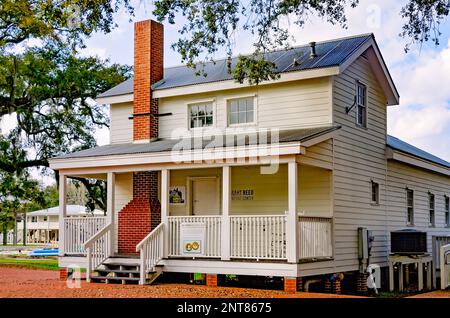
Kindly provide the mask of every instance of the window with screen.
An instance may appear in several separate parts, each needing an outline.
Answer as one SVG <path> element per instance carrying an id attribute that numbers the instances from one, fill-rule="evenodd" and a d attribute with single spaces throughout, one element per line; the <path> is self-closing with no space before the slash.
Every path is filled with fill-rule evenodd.
<path id="1" fill-rule="evenodd" d="M 229 125 L 234 125 L 254 123 L 255 122 L 254 113 L 254 97 L 243 98 L 233 99 L 228 101 L 228 119 Z"/>
<path id="2" fill-rule="evenodd" d="M 359 82 L 357 84 L 356 105 L 356 119 L 357 125 L 361 126 L 362 127 L 367 127 L 367 89 L 365 85 Z"/>
<path id="3" fill-rule="evenodd" d="M 408 189 L 406 190 L 407 198 L 407 225 L 413 225 L 414 223 L 414 191 L 410 189 Z"/>
<path id="4" fill-rule="evenodd" d="M 213 108 L 212 103 L 200 103 L 198 104 L 193 104 L 189 105 L 190 128 L 194 128 L 209 127 L 213 125 Z"/>

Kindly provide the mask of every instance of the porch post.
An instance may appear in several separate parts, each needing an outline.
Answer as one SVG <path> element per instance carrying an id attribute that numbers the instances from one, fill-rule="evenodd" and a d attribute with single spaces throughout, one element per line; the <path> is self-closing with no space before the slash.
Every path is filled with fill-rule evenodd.
<path id="1" fill-rule="evenodd" d="M 115 201 L 115 173 L 111 172 L 107 172 L 107 216 L 108 224 L 112 224 L 113 225 L 109 233 L 110 237 L 109 239 L 110 241 L 110 255 L 114 254 L 115 250 L 115 207 L 114 209 Z"/>
<path id="2" fill-rule="evenodd" d="M 66 175 L 63 174 L 59 174 L 59 243 L 58 241 L 59 254 L 60 256 L 64 256 L 65 252 L 64 245 L 64 240 L 65 222 L 64 222 L 67 214 L 66 203 L 66 187 L 67 179 Z"/>
<path id="3" fill-rule="evenodd" d="M 229 216 L 230 204 L 230 193 L 231 183 L 230 166 L 223 166 L 222 175 L 222 217 L 221 240 L 221 260 L 230 260 L 230 220 Z"/>
<path id="4" fill-rule="evenodd" d="M 170 170 L 164 168 L 161 172 L 161 221 L 164 225 L 163 232 L 164 230 L 163 251 L 163 257 L 167 259 L 169 252 L 169 224 L 168 220 L 169 212 L 169 197 L 170 175 Z"/>
<path id="5" fill-rule="evenodd" d="M 298 183 L 298 165 L 296 161 L 288 162 L 288 210 L 286 232 L 286 238 L 287 258 L 289 263 L 297 263 L 298 259 L 298 235 L 297 230 L 298 226 L 297 213 Z"/>

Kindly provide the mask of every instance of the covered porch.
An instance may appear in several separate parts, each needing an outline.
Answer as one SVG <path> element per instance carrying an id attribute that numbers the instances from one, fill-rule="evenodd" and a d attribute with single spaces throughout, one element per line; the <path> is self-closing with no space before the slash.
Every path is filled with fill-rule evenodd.
<path id="1" fill-rule="evenodd" d="M 265 165 L 257 164 L 233 164 L 218 166 L 173 166 L 156 170 L 158 181 L 158 196 L 161 206 L 161 225 L 157 227 L 159 235 L 149 234 L 137 247 L 137 251 L 147 248 L 149 244 L 157 244 L 152 249 L 152 253 L 157 253 L 161 259 L 245 260 L 270 261 L 294 263 L 333 258 L 332 235 L 332 170 L 321 167 L 299 163 L 296 157 L 281 161 L 275 172 L 268 174 L 263 173 Z M 61 229 L 60 252 L 61 256 L 98 257 L 97 263 L 118 252 L 118 217 L 120 210 L 124 184 L 123 180 L 130 180 L 135 172 L 129 171 L 120 171 L 88 175 L 107 180 L 107 194 L 108 210 L 106 216 L 75 218 L 65 216 L 65 200 L 61 199 Z M 183 229 L 187 224 L 196 225 L 202 235 L 191 239 L 202 246 L 188 247 Z M 61 198 L 65 198 L 65 185 L 70 174 L 60 175 L 60 184 Z"/>
<path id="2" fill-rule="evenodd" d="M 60 252 L 62 264 L 79 259 L 84 259 L 88 273 L 124 251 L 134 254 L 139 258 L 142 284 L 147 273 L 159 266 L 165 271 L 187 271 L 200 264 L 204 272 L 210 264 L 209 271 L 219 273 L 258 273 L 268 276 L 296 275 L 298 263 L 333 259 L 333 160 L 332 137 L 338 128 L 313 129 L 281 133 L 280 142 L 270 144 L 264 139 L 239 145 L 209 147 L 205 143 L 185 149 L 179 155 L 176 149 L 180 142 L 165 140 L 147 144 L 112 145 L 86 151 L 58 159 L 51 163 L 51 167 L 60 171 Z M 107 212 L 105 217 L 77 219 L 67 218 L 65 196 L 67 178 L 72 176 L 103 179 L 107 181 Z M 140 182 L 147 177 L 148 183 Z"/>

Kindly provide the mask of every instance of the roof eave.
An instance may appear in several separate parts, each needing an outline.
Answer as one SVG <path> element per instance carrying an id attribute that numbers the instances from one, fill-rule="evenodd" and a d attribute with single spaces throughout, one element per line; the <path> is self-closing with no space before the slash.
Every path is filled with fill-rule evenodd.
<path id="1" fill-rule="evenodd" d="M 388 160 L 393 160 L 424 169 L 428 170 L 448 176 L 450 176 L 450 167 L 445 166 L 439 163 L 423 158 L 410 153 L 399 150 L 394 147 L 387 145 L 386 156 Z"/>

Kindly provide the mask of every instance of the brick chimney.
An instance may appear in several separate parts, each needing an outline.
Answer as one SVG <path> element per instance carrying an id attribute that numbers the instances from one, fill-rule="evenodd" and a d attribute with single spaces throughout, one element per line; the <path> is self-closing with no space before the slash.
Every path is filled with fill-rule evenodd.
<path id="1" fill-rule="evenodd" d="M 158 122 L 157 117 L 152 117 L 146 114 L 153 113 L 158 113 L 158 100 L 152 98 L 151 85 L 163 78 L 163 25 L 151 20 L 147 20 L 135 23 L 134 56 L 134 79 L 133 136 L 134 142 L 148 142 L 158 137 Z M 158 198 L 158 176 L 156 171 L 144 171 L 133 173 L 133 199 L 119 211 L 118 222 L 118 253 L 123 254 L 136 254 L 136 245 L 152 230 L 161 222 L 160 205 Z M 145 114 L 142 116 L 135 116 L 139 114 Z"/>
<path id="2" fill-rule="evenodd" d="M 152 20 L 146 20 L 135 23 L 134 30 L 134 99 L 133 140 L 136 142 L 141 142 L 150 141 L 158 136 L 158 121 L 156 117 L 152 117 L 148 115 L 135 116 L 141 114 L 158 113 L 158 101 L 152 98 L 151 85 L 163 78 L 163 25 Z"/>

